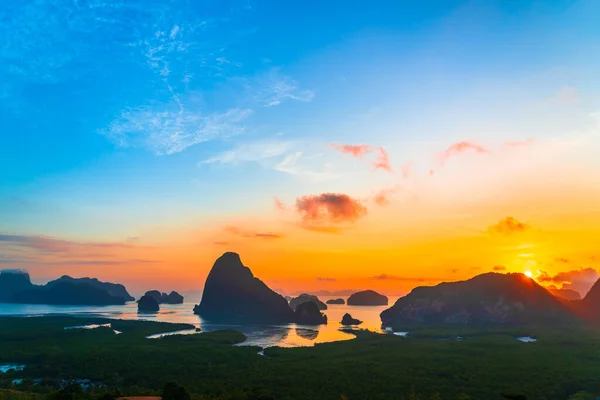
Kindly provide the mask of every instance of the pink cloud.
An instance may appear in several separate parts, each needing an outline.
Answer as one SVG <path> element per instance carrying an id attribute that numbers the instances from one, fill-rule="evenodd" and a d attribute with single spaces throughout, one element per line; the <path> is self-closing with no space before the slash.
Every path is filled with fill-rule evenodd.
<path id="1" fill-rule="evenodd" d="M 402 176 L 406 179 L 410 178 L 412 174 L 412 170 L 411 165 L 407 163 L 402 166 L 401 169 Z"/>
<path id="2" fill-rule="evenodd" d="M 398 189 L 398 187 L 392 187 L 394 188 L 389 188 L 380 190 L 373 198 L 374 201 L 377 205 L 382 206 L 388 205 L 390 202 L 390 198 Z"/>
<path id="3" fill-rule="evenodd" d="M 476 153 L 482 154 L 490 152 L 487 149 L 480 145 L 471 142 L 465 141 L 460 141 L 462 142 L 455 143 L 448 147 L 448 148 L 438 155 L 440 165 L 444 165 L 447 161 L 447 160 L 456 155 L 464 153 L 468 151 L 472 151 Z"/>
<path id="4" fill-rule="evenodd" d="M 306 222 L 330 222 L 334 223 L 347 222 L 353 222 L 366 215 L 367 211 L 365 207 L 358 201 L 345 194 L 329 193 L 325 193 L 318 195 L 311 195 L 299 197 L 296 202 L 296 211 L 302 215 L 302 219 Z"/>
<path id="5" fill-rule="evenodd" d="M 364 144 L 355 145 L 332 143 L 331 147 L 345 154 L 348 154 L 354 157 L 363 159 L 364 156 L 375 151 L 379 154 L 373 164 L 375 170 L 381 169 L 390 173 L 393 173 L 389 159 L 389 155 L 385 148 L 381 146 L 372 146 Z"/>
<path id="6" fill-rule="evenodd" d="M 283 201 L 276 197 L 274 197 L 274 202 L 275 208 L 281 211 L 285 211 L 287 208 L 287 207 Z"/>
<path id="7" fill-rule="evenodd" d="M 368 145 L 355 145 L 343 144 L 331 143 L 331 147 L 343 153 L 348 154 L 354 157 L 362 158 L 365 155 L 371 152 L 371 147 Z"/>
<path id="8" fill-rule="evenodd" d="M 509 216 L 488 228 L 488 232 L 493 234 L 497 234 L 510 235 L 518 233 L 522 233 L 532 228 L 527 224 L 523 223 L 514 218 Z"/>
<path id="9" fill-rule="evenodd" d="M 374 170 L 381 169 L 390 173 L 394 173 L 390 165 L 389 158 L 389 156 L 387 152 L 384 147 L 379 146 L 377 149 L 379 153 L 378 157 L 374 163 Z"/>

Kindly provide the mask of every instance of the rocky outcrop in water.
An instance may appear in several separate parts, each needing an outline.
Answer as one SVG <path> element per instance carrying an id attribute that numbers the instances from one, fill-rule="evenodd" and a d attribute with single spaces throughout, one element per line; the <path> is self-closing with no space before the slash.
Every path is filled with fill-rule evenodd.
<path id="1" fill-rule="evenodd" d="M 327 316 L 319 310 L 317 304 L 311 301 L 307 301 L 298 305 L 294 313 L 294 319 L 297 324 L 308 325 L 316 325 L 327 324 Z"/>
<path id="2" fill-rule="evenodd" d="M 135 298 L 130 295 L 127 291 L 124 285 L 107 282 L 100 281 L 96 278 L 90 278 L 86 277 L 82 278 L 73 278 L 69 276 L 65 275 L 55 280 L 48 282 L 47 287 L 58 283 L 81 284 L 86 284 L 107 292 L 110 295 L 114 297 L 122 297 L 125 302 L 131 301 L 135 301 Z"/>
<path id="3" fill-rule="evenodd" d="M 578 321 L 564 302 L 556 298 L 532 279 L 522 274 L 508 274 L 486 273 L 464 281 L 443 283 L 429 287 L 417 287 L 406 296 L 400 299 L 390 308 L 381 313 L 382 324 L 386 326 L 405 326 L 409 323 L 488 324 L 557 324 L 570 323 Z"/>
<path id="4" fill-rule="evenodd" d="M 297 306 L 301 304 L 309 301 L 313 302 L 318 306 L 319 310 L 327 310 L 327 305 L 318 299 L 318 298 L 319 297 L 304 293 L 293 299 L 289 302 L 290 307 L 294 310 L 296 310 Z"/>
<path id="5" fill-rule="evenodd" d="M 159 303 L 157 301 L 154 297 L 147 295 L 143 295 L 138 301 L 138 312 L 142 312 L 153 313 L 158 312 L 160 309 Z"/>
<path id="6" fill-rule="evenodd" d="M 169 294 L 163 293 L 157 290 L 146 291 L 145 295 L 152 297 L 160 304 L 182 304 L 185 298 L 175 291 L 170 292 Z"/>
<path id="7" fill-rule="evenodd" d="M 350 326 L 351 325 L 358 325 L 362 324 L 363 321 L 353 318 L 349 313 L 345 313 L 341 321 L 341 324 L 344 325 Z"/>
<path id="8" fill-rule="evenodd" d="M 253 275 L 250 269 L 242 264 L 240 257 L 237 253 L 227 252 L 217 259 L 206 280 L 201 302 L 194 309 L 194 313 L 213 321 L 240 323 L 286 323 L 294 321 L 294 313 L 285 298 L 275 292 Z"/>
<path id="9" fill-rule="evenodd" d="M 345 300 L 343 298 L 339 298 L 337 299 L 331 299 L 326 301 L 326 304 L 339 305 L 343 305 L 345 304 Z"/>
<path id="10" fill-rule="evenodd" d="M 388 305 L 388 298 L 372 290 L 367 290 L 359 292 L 353 294 L 348 298 L 347 303 L 348 305 L 369 306 L 383 306 Z"/>

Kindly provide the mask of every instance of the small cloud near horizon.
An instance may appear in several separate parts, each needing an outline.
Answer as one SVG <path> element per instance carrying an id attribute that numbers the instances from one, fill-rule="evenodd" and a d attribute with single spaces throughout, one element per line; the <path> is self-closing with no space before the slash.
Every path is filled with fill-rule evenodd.
<path id="1" fill-rule="evenodd" d="M 225 231 L 238 236 L 246 238 L 263 239 L 267 240 L 276 239 L 281 239 L 285 235 L 276 233 L 268 232 L 256 232 L 243 230 L 236 227 L 230 226 L 225 228 Z"/>
<path id="2" fill-rule="evenodd" d="M 336 278 L 330 277 L 319 277 L 315 278 L 317 281 L 326 282 L 336 282 L 337 280 Z"/>
<path id="3" fill-rule="evenodd" d="M 525 223 L 519 221 L 513 217 L 509 216 L 488 228 L 487 232 L 492 234 L 509 235 L 523 233 L 531 229 L 531 226 Z"/>
<path id="4" fill-rule="evenodd" d="M 398 190 L 397 186 L 392 188 L 382 189 L 377 193 L 374 195 L 373 200 L 376 204 L 380 206 L 385 206 L 387 205 L 391 202 L 390 197 Z"/>
<path id="5" fill-rule="evenodd" d="M 493 271 L 499 272 L 502 271 L 506 271 L 507 268 L 504 266 L 497 265 L 499 266 L 493 266 Z"/>

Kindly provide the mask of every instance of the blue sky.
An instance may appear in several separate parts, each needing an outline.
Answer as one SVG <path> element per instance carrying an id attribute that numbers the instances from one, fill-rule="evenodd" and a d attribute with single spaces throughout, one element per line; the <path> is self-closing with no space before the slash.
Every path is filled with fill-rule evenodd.
<path id="1" fill-rule="evenodd" d="M 307 193 L 342 192 L 360 197 L 397 184 L 397 177 L 364 167 L 351 158 L 331 150 L 331 143 L 364 144 L 387 149 L 394 172 L 407 165 L 426 176 L 437 153 L 463 139 L 492 144 L 531 139 L 567 139 L 592 129 L 599 106 L 599 3 L 593 0 L 545 1 L 375 1 L 369 2 L 307 1 L 298 3 L 267 1 L 210 1 L 24 0 L 0 4 L 0 162 L 0 231 L 13 234 L 54 236 L 72 240 L 124 240 L 152 228 L 193 225 L 272 213 L 274 196 L 287 203 Z M 594 165 L 592 146 L 577 157 Z"/>

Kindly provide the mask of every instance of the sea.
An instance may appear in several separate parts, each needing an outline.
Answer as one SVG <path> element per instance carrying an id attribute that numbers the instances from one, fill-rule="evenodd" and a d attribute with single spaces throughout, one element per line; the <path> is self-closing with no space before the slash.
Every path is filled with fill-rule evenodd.
<path id="1" fill-rule="evenodd" d="M 354 335 L 341 331 L 342 326 L 340 322 L 344 313 L 350 313 L 353 317 L 363 321 L 359 328 L 381 333 L 391 333 L 381 327 L 380 313 L 394 304 L 397 298 L 389 298 L 389 306 L 366 306 L 328 305 L 328 309 L 323 311 L 328 317 L 328 325 L 313 326 L 292 324 L 274 325 L 229 325 L 209 323 L 193 313 L 193 308 L 198 303 L 190 302 L 176 305 L 162 304 L 159 312 L 155 314 L 138 314 L 136 302 L 131 302 L 121 306 L 104 306 L 100 307 L 78 306 L 63 306 L 12 304 L 0 303 L 0 316 L 20 316 L 24 317 L 43 316 L 62 316 L 99 317 L 115 319 L 145 320 L 175 323 L 183 323 L 192 324 L 202 332 L 208 332 L 226 329 L 233 329 L 243 332 L 248 339 L 240 345 L 257 346 L 264 348 L 275 346 L 288 347 L 311 346 L 315 344 L 354 339 Z M 324 302 L 331 298 L 340 298 L 334 297 L 319 296 L 320 300 Z M 185 332 L 181 333 L 193 333 L 196 329 Z M 160 337 L 160 334 L 152 337 Z"/>

